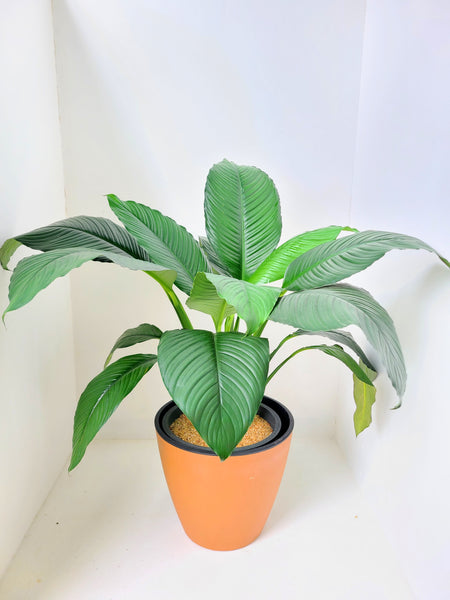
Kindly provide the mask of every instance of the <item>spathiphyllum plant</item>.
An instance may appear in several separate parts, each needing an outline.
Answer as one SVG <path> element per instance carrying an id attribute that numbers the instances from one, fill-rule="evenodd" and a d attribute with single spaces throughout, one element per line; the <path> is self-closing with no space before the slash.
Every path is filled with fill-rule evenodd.
<path id="1" fill-rule="evenodd" d="M 294 356 L 307 350 L 319 350 L 343 362 L 353 372 L 355 409 L 354 424 L 357 435 L 371 423 L 371 407 L 375 399 L 375 368 L 350 333 L 341 329 L 350 325 L 359 326 L 381 361 L 400 399 L 405 391 L 406 372 L 400 344 L 392 320 L 384 308 L 365 290 L 340 281 L 364 269 L 392 249 L 423 249 L 438 254 L 428 245 L 415 237 L 381 231 L 361 231 L 343 226 L 330 226 L 303 233 L 279 245 L 282 227 L 278 192 L 272 180 L 262 170 L 225 161 L 211 167 L 206 183 L 204 205 L 206 236 L 197 240 L 174 220 L 147 206 L 108 195 L 109 206 L 123 226 L 105 218 L 86 216 L 72 217 L 7 240 L 0 249 L 0 259 L 4 269 L 20 244 L 42 252 L 20 260 L 11 275 L 7 313 L 22 307 L 57 278 L 88 261 L 100 261 L 143 272 L 161 285 L 179 318 L 181 329 L 162 332 L 155 324 L 143 323 L 121 334 L 107 357 L 104 370 L 87 385 L 79 400 L 74 420 L 73 453 L 69 469 L 73 469 L 81 460 L 89 443 L 122 401 L 157 362 L 164 383 L 177 406 L 189 418 L 208 445 L 222 459 L 226 459 L 240 441 L 258 410 L 267 382 Z M 175 289 L 188 294 L 187 308 L 211 315 L 214 326 L 211 331 L 195 329 Z M 285 361 L 277 361 L 279 349 L 291 338 L 298 343 L 305 334 L 325 337 L 329 342 L 296 348 Z M 263 333 L 269 319 L 295 328 L 271 351 Z M 111 362 L 115 350 L 158 338 L 157 354 L 131 354 Z"/>

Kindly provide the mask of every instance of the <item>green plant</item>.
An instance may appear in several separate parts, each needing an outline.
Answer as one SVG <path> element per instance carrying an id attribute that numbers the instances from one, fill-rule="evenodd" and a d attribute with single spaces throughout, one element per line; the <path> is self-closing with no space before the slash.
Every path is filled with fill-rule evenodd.
<path id="1" fill-rule="evenodd" d="M 400 344 L 391 318 L 366 290 L 338 282 L 369 266 L 391 249 L 433 249 L 419 239 L 400 234 L 376 231 L 358 231 L 348 227 L 330 226 L 301 234 L 278 246 L 281 234 L 281 219 L 278 192 L 269 176 L 255 167 L 239 166 L 225 160 L 211 168 L 207 178 L 204 207 L 207 237 L 197 240 L 176 222 L 147 206 L 108 195 L 109 206 L 124 227 L 104 218 L 84 216 L 69 218 L 7 240 L 0 250 L 0 260 L 5 270 L 12 255 L 20 244 L 43 252 L 19 261 L 11 276 L 7 312 L 20 308 L 57 278 L 91 260 L 112 263 L 146 273 L 161 285 L 179 318 L 182 329 L 162 332 L 156 325 L 143 324 L 123 332 L 107 357 L 104 370 L 89 383 L 80 398 L 74 420 L 73 453 L 69 469 L 73 469 L 83 457 L 87 446 L 120 403 L 154 364 L 158 363 L 164 383 L 175 402 L 190 419 L 211 448 L 224 460 L 228 457 L 251 423 L 261 401 L 267 383 L 287 361 L 300 352 L 316 349 L 338 359 L 353 371 L 356 408 L 354 420 L 356 435 L 371 423 L 371 407 L 375 399 L 375 369 L 350 333 L 340 329 L 353 324 L 358 325 L 376 351 L 400 399 L 405 391 L 406 372 Z M 269 363 L 285 343 L 306 334 L 319 334 L 336 343 L 311 345 L 297 349 L 269 373 Z M 261 335 L 269 319 L 296 327 L 271 353 L 268 340 Z M 188 295 L 187 307 L 211 315 L 215 331 L 194 329 L 174 286 Z M 109 364 L 114 350 L 152 339 L 159 339 L 158 354 L 131 354 Z M 245 333 L 239 330 L 244 320 L 246 325 Z M 281 280 L 280 286 L 266 285 Z M 355 354 L 359 363 L 344 348 Z"/>

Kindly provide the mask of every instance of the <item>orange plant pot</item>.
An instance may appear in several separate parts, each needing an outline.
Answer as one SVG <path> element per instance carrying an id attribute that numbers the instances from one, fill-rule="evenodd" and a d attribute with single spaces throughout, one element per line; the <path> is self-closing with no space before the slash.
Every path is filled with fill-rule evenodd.
<path id="1" fill-rule="evenodd" d="M 259 536 L 271 511 L 284 471 L 292 435 L 293 423 L 292 415 L 284 406 L 272 399 L 264 397 L 263 402 L 275 409 L 281 420 L 280 432 L 271 441 L 245 448 L 236 449 L 228 459 L 222 462 L 209 448 L 201 448 L 176 439 L 166 432 L 169 426 L 163 427 L 164 415 L 175 403 L 170 402 L 161 408 L 155 419 L 159 449 L 165 476 L 175 508 L 186 533 L 197 544 L 213 550 L 234 550 L 248 545 Z"/>

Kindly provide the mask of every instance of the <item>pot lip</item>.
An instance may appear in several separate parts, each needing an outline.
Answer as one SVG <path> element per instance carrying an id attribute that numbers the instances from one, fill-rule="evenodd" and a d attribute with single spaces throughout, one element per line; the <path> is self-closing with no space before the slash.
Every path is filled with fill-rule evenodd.
<path id="1" fill-rule="evenodd" d="M 294 424 L 294 420 L 290 411 L 281 403 L 269 397 L 264 396 L 260 404 L 270 410 L 274 411 L 281 421 L 281 425 L 279 431 L 275 434 L 258 443 L 239 448 L 235 448 L 230 456 L 232 457 L 253 454 L 272 448 L 282 443 L 291 435 Z M 168 411 L 177 406 L 172 399 L 161 407 L 156 414 L 154 422 L 157 433 L 162 439 L 171 445 L 185 451 L 210 456 L 218 456 L 208 447 L 197 446 L 183 440 L 172 434 L 172 436 L 168 434 L 163 424 L 164 417 Z"/>

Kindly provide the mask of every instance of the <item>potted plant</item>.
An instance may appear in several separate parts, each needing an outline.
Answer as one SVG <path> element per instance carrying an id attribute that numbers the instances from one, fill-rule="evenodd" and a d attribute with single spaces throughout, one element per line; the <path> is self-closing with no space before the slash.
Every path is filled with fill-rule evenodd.
<path id="1" fill-rule="evenodd" d="M 406 372 L 400 344 L 391 318 L 367 291 L 340 281 L 364 269 L 392 249 L 422 249 L 435 252 L 429 245 L 414 237 L 389 232 L 361 231 L 343 226 L 330 226 L 303 233 L 279 245 L 281 230 L 280 202 L 276 188 L 269 176 L 255 167 L 240 166 L 225 160 L 211 167 L 206 181 L 204 211 L 207 236 L 197 240 L 174 220 L 147 206 L 108 195 L 109 206 L 124 227 L 105 218 L 82 216 L 69 218 L 7 240 L 0 250 L 1 265 L 6 269 L 13 253 L 21 244 L 42 252 L 19 261 L 11 276 L 7 312 L 20 308 L 57 278 L 91 260 L 142 271 L 161 285 L 179 318 L 181 329 L 162 332 L 156 325 L 145 323 L 122 333 L 107 357 L 104 370 L 87 385 L 79 400 L 74 420 L 73 449 L 69 470 L 76 467 L 97 432 L 145 374 L 158 362 L 162 378 L 174 402 L 163 407 L 156 416 L 157 435 L 166 476 L 176 508 L 188 535 L 200 544 L 217 549 L 231 549 L 248 544 L 260 533 L 269 512 L 282 476 L 294 422 L 288 410 L 276 401 L 263 397 L 267 382 L 296 354 L 314 348 L 343 362 L 353 373 L 355 402 L 354 427 L 357 435 L 370 424 L 375 391 L 376 370 L 350 333 L 341 328 L 357 324 L 375 350 L 401 400 L 406 385 Z M 235 449 L 259 410 L 264 408 L 275 429 L 273 436 L 253 446 Z M 173 409 L 185 414 L 209 447 L 205 449 L 181 441 L 170 433 Z M 269 368 L 285 341 L 316 333 L 332 341 L 298 348 L 277 366 Z M 271 351 L 263 333 L 268 320 L 288 324 L 295 329 Z M 211 315 L 214 326 L 212 331 L 194 328 L 175 288 L 187 294 L 187 308 Z M 159 340 L 157 354 L 134 353 L 111 362 L 115 350 L 153 339 Z M 438 255 L 448 267 L 449 261 Z"/>

